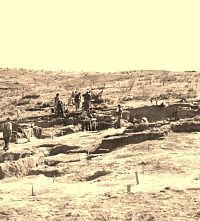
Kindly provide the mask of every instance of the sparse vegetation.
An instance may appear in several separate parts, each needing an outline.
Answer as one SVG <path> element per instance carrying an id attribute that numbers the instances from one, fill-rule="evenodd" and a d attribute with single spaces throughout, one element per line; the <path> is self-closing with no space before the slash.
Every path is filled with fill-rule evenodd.
<path id="1" fill-rule="evenodd" d="M 35 94 L 30 94 L 24 95 L 23 94 L 22 99 L 36 99 L 40 97 L 40 96 L 41 95 L 37 94 L 33 93 Z"/>
<path id="2" fill-rule="evenodd" d="M 30 104 L 30 100 L 28 99 L 19 99 L 21 100 L 16 101 L 18 100 L 14 100 L 12 103 L 12 105 L 21 106 L 25 105 Z"/>
<path id="3" fill-rule="evenodd" d="M 21 111 L 24 120 L 21 126 L 26 129 L 35 122 L 35 129 L 43 128 L 40 138 L 32 137 L 30 142 L 24 142 L 24 137 L 20 139 L 18 144 L 12 144 L 10 152 L 0 153 L 1 197 L 0 219 L 7 220 L 103 220 L 109 221 L 158 220 L 172 221 L 187 220 L 196 221 L 199 217 L 199 170 L 199 122 L 193 118 L 189 121 L 178 121 L 181 114 L 191 117 L 187 114 L 199 111 L 198 104 L 188 108 L 185 102 L 200 99 L 199 88 L 199 73 L 191 72 L 183 73 L 164 71 L 152 71 L 148 70 L 128 71 L 113 73 L 84 73 L 84 79 L 82 73 L 67 73 L 62 70 L 58 72 L 20 69 L 0 69 L 1 113 L 2 122 L 8 115 L 15 119 L 17 110 Z M 73 121 L 74 107 L 69 105 L 69 118 L 61 119 L 53 118 L 50 110 L 54 103 L 55 94 L 59 93 L 62 100 L 66 103 L 73 90 L 85 92 L 87 88 L 92 89 L 94 93 L 103 89 L 103 98 L 106 103 L 92 110 L 97 112 L 97 118 L 113 120 L 117 103 L 123 104 L 124 113 L 128 112 L 126 107 L 131 107 L 136 120 L 134 125 L 124 119 L 123 125 L 130 125 L 125 128 L 86 132 L 80 132 L 80 122 Z M 182 99 L 185 106 L 178 112 L 174 110 L 169 110 L 169 106 L 161 105 L 162 100 L 167 100 L 167 104 Z M 158 97 L 160 105 L 151 104 L 149 99 Z M 148 120 L 142 123 L 140 113 L 141 113 L 148 116 Z M 170 111 L 172 111 L 174 123 L 169 119 Z M 139 183 L 135 178 L 136 171 L 138 175 Z M 7 179 L 5 174 L 13 178 Z M 127 186 L 132 188 L 127 192 Z M 137 114 L 136 110 L 143 110 Z"/>

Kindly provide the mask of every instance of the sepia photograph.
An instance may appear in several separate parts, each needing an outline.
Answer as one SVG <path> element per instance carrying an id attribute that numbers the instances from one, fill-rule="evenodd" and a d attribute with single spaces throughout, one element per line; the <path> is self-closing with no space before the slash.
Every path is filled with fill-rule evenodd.
<path id="1" fill-rule="evenodd" d="M 200 33 L 199 29 L 200 15 L 200 0 L 56 0 L 0 0 L 0 213 L 0 221 L 181 221 L 200 221 Z"/>

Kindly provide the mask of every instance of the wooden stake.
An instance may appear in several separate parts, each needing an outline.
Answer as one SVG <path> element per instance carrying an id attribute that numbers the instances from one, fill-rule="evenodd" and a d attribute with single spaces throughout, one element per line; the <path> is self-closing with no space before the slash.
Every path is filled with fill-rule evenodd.
<path id="1" fill-rule="evenodd" d="M 131 192 L 131 185 L 127 185 L 127 193 Z"/>
<path id="2" fill-rule="evenodd" d="M 139 184 L 139 180 L 138 173 L 136 170 L 135 174 L 137 186 Z"/>
<path id="3" fill-rule="evenodd" d="M 144 170 L 145 166 L 146 165 L 142 164 L 142 174 L 144 174 Z"/>
<path id="4" fill-rule="evenodd" d="M 34 194 L 34 189 L 32 184 L 32 196 L 36 196 L 35 192 Z"/>
<path id="5" fill-rule="evenodd" d="M 55 176 L 54 174 L 53 183 L 55 182 Z"/>

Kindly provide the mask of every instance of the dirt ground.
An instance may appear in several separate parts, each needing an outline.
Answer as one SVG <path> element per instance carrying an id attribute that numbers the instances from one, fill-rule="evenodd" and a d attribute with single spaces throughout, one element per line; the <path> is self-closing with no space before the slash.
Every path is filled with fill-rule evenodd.
<path id="1" fill-rule="evenodd" d="M 129 145 L 117 149 L 112 152 L 94 158 L 89 161 L 84 158 L 77 162 L 64 162 L 67 158 L 56 155 L 61 161 L 56 167 L 64 167 L 68 169 L 67 175 L 59 177 L 47 177 L 42 174 L 16 178 L 8 178 L 1 181 L 1 199 L 0 214 L 1 220 L 167 220 L 196 220 L 200 219 L 200 170 L 199 172 L 200 163 L 199 159 L 200 153 L 199 147 L 200 139 L 200 133 L 192 133 L 188 134 L 184 133 L 178 134 L 172 133 L 163 140 L 147 141 L 139 144 Z M 106 174 L 87 181 L 85 178 L 89 177 L 97 171 L 106 171 Z M 139 177 L 139 184 L 136 183 L 135 173 L 137 170 Z M 90 137 L 84 132 L 76 136 L 85 137 Z M 131 185 L 131 190 L 127 193 L 127 185 Z M 64 140 L 75 135 L 66 135 Z M 102 136 L 98 132 L 95 137 Z M 83 145 L 79 139 L 78 145 Z"/>
<path id="2" fill-rule="evenodd" d="M 41 165 L 32 169 L 28 176 L 11 177 L 0 180 L 0 220 L 15 220 L 19 221 L 34 220 L 105 221 L 158 221 L 193 221 L 200 220 L 200 132 L 184 133 L 171 133 L 163 139 L 155 140 L 149 140 L 136 144 L 121 146 L 111 152 L 98 154 L 91 158 L 89 154 L 99 145 L 104 137 L 110 135 L 122 134 L 125 128 L 113 129 L 98 131 L 78 132 L 58 137 L 48 137 L 44 139 L 31 138 L 31 142 L 27 142 L 26 139 L 21 138 L 17 144 L 10 144 L 10 151 L 16 153 L 27 151 L 42 151 L 46 154 Z M 162 71 L 138 71 L 118 73 L 104 73 L 100 74 L 94 73 L 85 73 L 73 75 L 69 74 L 19 69 L 21 70 L 0 69 L 1 115 L 2 121 L 8 114 L 15 118 L 17 109 L 21 110 L 24 118 L 48 115 L 56 92 L 60 93 L 63 100 L 66 102 L 72 90 L 79 88 L 84 91 L 89 87 L 98 91 L 104 88 L 104 97 L 106 101 L 106 107 L 115 107 L 118 102 L 130 107 L 150 105 L 149 99 L 154 96 L 166 96 L 165 101 L 172 102 L 181 98 L 194 99 L 199 99 L 200 73 L 178 73 Z M 28 112 L 27 108 L 40 106 L 47 103 L 48 108 Z M 47 128 L 48 133 L 54 133 L 59 127 Z M 139 183 L 137 183 L 136 174 L 138 174 Z M 70 107 L 70 111 L 74 111 L 74 107 Z"/>

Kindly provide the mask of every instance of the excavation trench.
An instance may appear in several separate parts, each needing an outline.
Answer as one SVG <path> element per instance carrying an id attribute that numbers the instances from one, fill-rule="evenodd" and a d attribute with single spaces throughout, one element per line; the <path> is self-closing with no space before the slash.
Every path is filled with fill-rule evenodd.
<path id="1" fill-rule="evenodd" d="M 200 114 L 200 109 L 198 109 L 198 105 L 192 105 L 188 103 L 177 103 L 164 107 L 166 106 L 158 105 L 146 106 L 135 108 L 129 108 L 128 110 L 130 113 L 130 118 L 132 122 L 134 118 L 139 119 L 143 119 L 141 118 L 146 117 L 150 123 L 151 122 L 166 120 L 168 118 L 170 119 L 176 117 L 183 119 L 190 117 L 191 118 L 196 116 Z"/>
<path id="2" fill-rule="evenodd" d="M 98 154 L 103 153 L 107 153 L 119 147 L 123 147 L 124 145 L 133 144 L 139 143 L 148 140 L 154 140 L 163 139 L 171 132 L 179 133 L 182 132 L 200 132 L 200 120 L 188 119 L 184 120 L 170 123 L 169 122 L 165 123 L 161 122 L 162 123 L 157 123 L 141 124 L 133 125 L 132 128 L 125 130 L 124 134 L 116 136 L 108 136 L 102 139 L 102 141 L 98 148 L 92 153 Z"/>
<path id="3" fill-rule="evenodd" d="M 18 152 L 4 152 L 0 153 L 0 163 L 6 162 L 7 161 L 16 161 L 22 158 L 24 158 L 32 156 L 34 153 L 31 151 L 28 151 L 20 153 Z"/>
<path id="4" fill-rule="evenodd" d="M 167 136 L 170 131 L 175 132 L 200 132 L 200 121 L 195 121 L 193 118 L 188 120 L 180 121 L 166 124 L 151 124 L 144 126 L 130 128 L 126 130 L 124 134 L 120 134 L 115 136 L 108 136 L 104 137 L 99 145 L 89 153 L 84 147 L 74 145 L 52 144 L 43 144 L 36 147 L 34 151 L 10 152 L 5 152 L 0 154 L 0 179 L 8 177 L 18 177 L 30 175 L 37 175 L 42 174 L 48 177 L 52 177 L 61 176 L 71 173 L 72 165 L 79 167 L 83 164 L 83 160 L 90 160 L 98 156 L 112 151 L 117 148 L 122 147 L 128 144 L 134 144 L 149 140 L 162 139 Z M 85 180 L 88 181 L 95 179 L 106 174 L 97 171 L 92 174 L 88 176 L 86 176 Z M 134 132 L 139 130 L 141 132 Z"/>
<path id="5" fill-rule="evenodd" d="M 48 154 L 44 158 L 43 164 L 31 169 L 28 175 L 36 175 L 43 174 L 44 176 L 51 177 L 57 177 L 65 175 L 69 173 L 68 166 L 69 163 L 73 163 L 81 161 L 81 160 L 78 156 L 78 154 L 84 154 L 85 156 L 84 158 L 86 158 L 86 152 L 84 149 L 78 146 L 74 146 L 58 144 L 43 144 L 38 147 L 39 148 L 44 148 Z M 76 156 L 73 155 L 76 154 Z"/>
<path id="6" fill-rule="evenodd" d="M 4 161 L 4 162 L 0 164 L 0 179 L 6 178 L 9 177 L 20 177 L 28 175 L 32 168 L 34 168 L 41 164 L 42 164 L 43 158 L 42 160 L 43 156 L 40 154 L 36 154 L 23 158 L 21 158 L 15 161 Z"/>
<path id="7" fill-rule="evenodd" d="M 20 177 L 28 175 L 37 175 L 42 174 L 49 177 L 60 176 L 68 173 L 67 168 L 59 168 L 59 163 L 72 163 L 80 161 L 80 159 L 76 157 L 75 159 L 71 158 L 69 154 L 77 153 L 75 154 L 84 153 L 86 158 L 87 151 L 77 146 L 62 145 L 54 144 L 46 144 L 36 147 L 36 151 L 9 152 L 2 152 L 0 155 L 0 179 L 11 177 Z M 48 157 L 52 157 L 63 153 L 65 157 L 68 156 L 68 159 L 60 160 L 56 160 L 48 159 Z"/>

